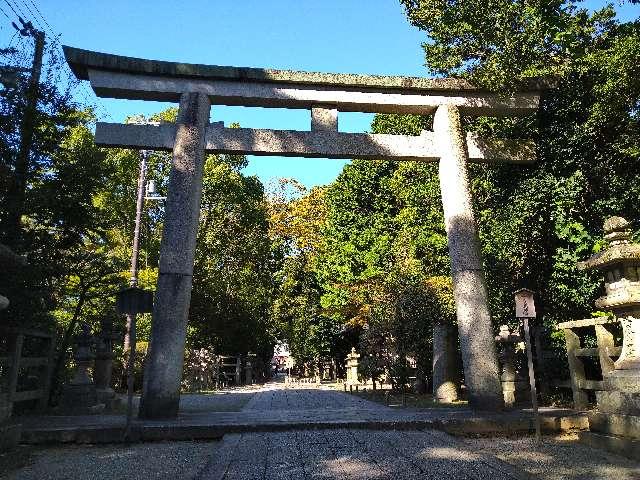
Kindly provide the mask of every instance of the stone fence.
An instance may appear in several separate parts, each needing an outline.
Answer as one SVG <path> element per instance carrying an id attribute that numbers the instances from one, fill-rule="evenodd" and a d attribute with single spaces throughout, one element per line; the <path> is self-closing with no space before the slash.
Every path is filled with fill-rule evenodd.
<path id="1" fill-rule="evenodd" d="M 251 385 L 262 378 L 258 360 L 255 354 L 231 356 L 218 355 L 207 349 L 185 350 L 185 358 L 182 383 L 182 389 L 189 391 L 200 391 L 213 390 L 229 386 Z"/>
<path id="2" fill-rule="evenodd" d="M 620 356 L 622 347 L 615 345 L 615 336 L 619 334 L 620 326 L 618 320 L 605 317 L 572 321 L 559 324 L 556 329 L 564 331 L 570 375 L 570 385 L 573 396 L 574 408 L 578 410 L 586 410 L 594 396 L 589 392 L 606 391 L 603 380 L 606 375 L 614 370 L 614 360 Z M 583 346 L 593 335 L 595 329 L 597 347 L 589 347 Z"/>

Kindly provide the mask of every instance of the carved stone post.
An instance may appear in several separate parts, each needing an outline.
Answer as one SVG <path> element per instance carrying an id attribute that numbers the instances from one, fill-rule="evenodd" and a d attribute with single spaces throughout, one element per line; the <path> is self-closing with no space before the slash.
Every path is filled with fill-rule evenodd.
<path id="1" fill-rule="evenodd" d="M 165 212 L 164 230 L 161 245 L 159 273 L 153 315 L 150 348 L 146 365 L 139 416 L 143 418 L 155 418 L 174 417 L 178 413 L 186 331 L 191 293 L 193 266 L 200 209 L 203 171 L 205 156 L 205 134 L 210 112 L 210 102 L 207 95 L 199 93 L 185 93 L 181 96 Z"/>
<path id="2" fill-rule="evenodd" d="M 456 356 L 455 336 L 452 325 L 440 323 L 434 323 L 433 328 L 433 395 L 437 402 L 444 403 L 455 402 L 458 398 L 458 384 L 459 380 L 458 369 L 458 364 Z"/>
<path id="3" fill-rule="evenodd" d="M 101 332 L 97 339 L 96 355 L 94 371 L 94 378 L 98 400 L 100 403 L 104 403 L 107 409 L 112 409 L 115 397 L 115 393 L 111 387 L 111 380 L 112 376 L 114 355 L 113 350 L 113 342 L 120 336 L 113 331 L 113 326 L 111 321 L 107 319 L 103 319 L 101 323 Z"/>
<path id="4" fill-rule="evenodd" d="M 467 169 L 468 152 L 458 107 L 445 105 L 437 108 L 434 119 L 434 130 L 440 155 L 439 176 L 451 265 L 454 296 L 466 385 L 468 389 L 470 405 L 475 408 L 495 410 L 504 407 L 492 325 L 488 304 L 488 297 L 475 221 L 473 213 Z"/>

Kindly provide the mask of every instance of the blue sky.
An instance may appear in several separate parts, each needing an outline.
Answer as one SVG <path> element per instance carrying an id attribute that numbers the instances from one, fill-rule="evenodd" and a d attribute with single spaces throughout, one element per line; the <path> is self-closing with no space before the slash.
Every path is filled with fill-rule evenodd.
<path id="1" fill-rule="evenodd" d="M 317 71 L 422 76 L 427 74 L 420 45 L 425 39 L 424 34 L 409 25 L 398 0 L 187 0 L 176 2 L 161 0 L 0 0 L 1 9 L 13 17 L 9 4 L 30 18 L 32 14 L 46 28 L 60 34 L 62 43 L 87 49 L 137 57 L 198 63 Z M 265 182 L 278 177 L 293 177 L 308 186 L 330 183 L 339 173 L 346 162 L 339 160 L 266 157 L 251 157 L 246 173 L 257 175 Z M 212 121 L 238 122 L 245 127 L 308 130 L 310 119 L 307 110 L 257 109 L 213 106 Z M 126 116 L 138 113 L 151 114 L 164 108 L 169 104 L 102 99 L 100 110 L 107 121 L 122 121 Z M 372 116 L 363 114 L 340 114 L 341 131 L 368 131 Z M 5 16 L 0 14 L 0 43 L 5 45 L 14 32 Z M 622 19 L 637 17 L 640 10 L 636 5 L 617 6 Z M 607 3 L 592 0 L 584 3 L 591 9 Z M 47 25 L 40 19 L 34 3 L 47 21 Z"/>

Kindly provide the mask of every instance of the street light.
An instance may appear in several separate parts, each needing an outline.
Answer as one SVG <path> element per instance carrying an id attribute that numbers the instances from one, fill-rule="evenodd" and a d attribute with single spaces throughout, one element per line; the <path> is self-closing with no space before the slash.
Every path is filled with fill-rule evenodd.
<path id="1" fill-rule="evenodd" d="M 527 355 L 530 386 L 531 397 L 535 420 L 536 441 L 541 442 L 541 431 L 536 388 L 530 337 L 529 322 L 530 318 L 535 319 L 536 315 L 534 299 L 534 291 L 525 288 L 514 291 L 516 308 L 516 317 L 523 320 Z"/>

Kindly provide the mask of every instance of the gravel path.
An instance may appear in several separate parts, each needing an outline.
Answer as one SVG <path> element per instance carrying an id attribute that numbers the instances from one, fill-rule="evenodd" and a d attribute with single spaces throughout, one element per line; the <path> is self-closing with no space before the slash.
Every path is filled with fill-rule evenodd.
<path id="1" fill-rule="evenodd" d="M 217 451 L 220 442 L 157 442 L 131 445 L 85 446 L 72 446 L 31 449 L 26 466 L 5 475 L 0 474 L 0 478 L 10 480 L 98 480 L 109 479 L 144 480 L 159 479 L 190 480 Z"/>
<path id="2" fill-rule="evenodd" d="M 464 444 L 474 451 L 482 452 L 496 457 L 524 470 L 542 480 L 640 480 L 640 463 L 578 443 L 576 434 L 564 434 L 554 437 L 544 437 L 542 445 L 537 444 L 533 437 L 521 438 L 493 438 L 465 439 Z"/>

